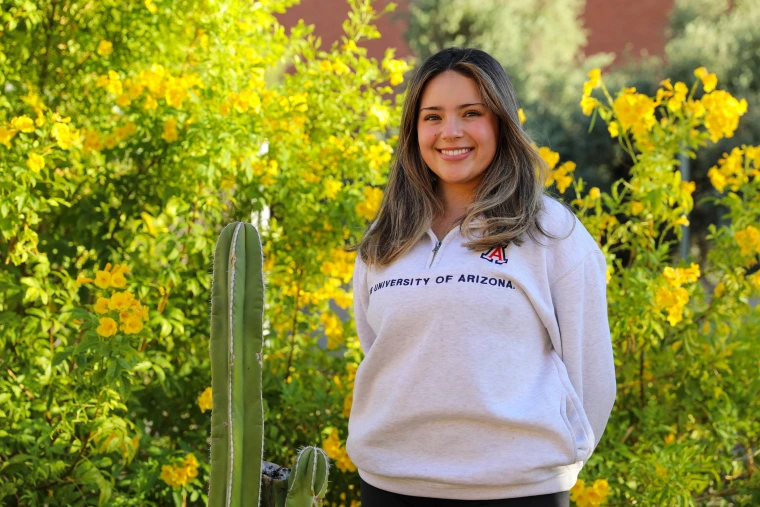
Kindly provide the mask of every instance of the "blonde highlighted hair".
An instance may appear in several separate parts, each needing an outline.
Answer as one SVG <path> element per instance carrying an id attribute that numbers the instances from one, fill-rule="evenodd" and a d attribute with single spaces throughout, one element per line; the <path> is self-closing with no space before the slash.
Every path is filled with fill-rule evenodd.
<path id="1" fill-rule="evenodd" d="M 555 238 L 541 227 L 538 217 L 543 208 L 544 185 L 549 169 L 522 126 L 518 116 L 519 104 L 511 82 L 501 65 L 487 53 L 473 48 L 446 48 L 429 57 L 416 72 L 409 84 L 403 108 L 397 148 L 383 197 L 375 216 L 368 226 L 358 244 L 347 247 L 345 251 L 358 251 L 366 265 L 387 266 L 406 253 L 426 234 L 434 219 L 444 215 L 444 203 L 436 193 L 437 178 L 422 159 L 417 137 L 417 117 L 423 90 L 431 79 L 449 70 L 473 79 L 487 108 L 498 120 L 498 141 L 495 155 L 465 214 L 455 222 L 468 242 L 463 245 L 476 252 L 512 243 L 522 244 L 526 233 L 534 240 L 536 230 L 548 237 Z M 483 229 L 478 237 L 473 236 L 474 229 Z M 562 203 L 571 213 L 572 209 Z"/>

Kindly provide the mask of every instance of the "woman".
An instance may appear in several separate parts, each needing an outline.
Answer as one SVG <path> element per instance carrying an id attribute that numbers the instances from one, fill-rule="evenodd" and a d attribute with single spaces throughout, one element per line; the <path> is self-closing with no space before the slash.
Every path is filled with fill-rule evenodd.
<path id="1" fill-rule="evenodd" d="M 356 374 L 346 451 L 360 472 L 362 507 L 485 505 L 492 506 L 568 506 L 570 488 L 601 438 L 615 400 L 616 382 L 606 305 L 605 260 L 600 248 L 569 208 L 543 193 L 547 167 L 518 120 L 518 104 L 511 82 L 498 62 L 479 49 L 445 49 L 426 60 L 410 83 L 403 110 L 397 153 L 378 213 L 359 243 L 353 281 L 356 328 L 365 357 Z"/>

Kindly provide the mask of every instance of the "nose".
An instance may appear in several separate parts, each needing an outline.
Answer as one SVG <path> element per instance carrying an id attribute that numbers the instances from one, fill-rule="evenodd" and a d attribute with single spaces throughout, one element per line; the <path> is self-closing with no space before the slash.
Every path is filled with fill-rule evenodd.
<path id="1" fill-rule="evenodd" d="M 442 122 L 442 129 L 440 133 L 441 138 L 445 140 L 448 139 L 455 139 L 463 137 L 462 125 L 459 119 L 456 115 L 453 115 L 448 118 Z"/>

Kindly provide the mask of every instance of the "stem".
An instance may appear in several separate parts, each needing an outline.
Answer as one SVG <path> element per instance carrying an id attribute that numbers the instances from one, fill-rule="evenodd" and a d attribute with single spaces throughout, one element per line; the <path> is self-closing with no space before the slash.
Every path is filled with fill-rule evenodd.
<path id="1" fill-rule="evenodd" d="M 93 433 L 94 432 L 90 431 L 84 441 L 76 458 L 63 475 L 63 476 L 56 480 L 56 482 L 46 483 L 37 487 L 37 490 L 45 489 L 66 479 L 71 473 L 80 460 L 92 437 Z M 96 410 L 92 420 L 96 419 L 100 410 L 100 402 L 103 392 L 101 391 L 96 402 Z"/>
<path id="2" fill-rule="evenodd" d="M 290 336 L 290 348 L 288 360 L 285 372 L 285 382 L 290 376 L 289 369 L 291 365 L 294 350 L 297 322 L 298 312 L 298 307 L 300 292 L 301 273 L 301 269 L 299 267 L 298 272 L 297 290 L 296 294 L 294 311 L 293 324 Z"/>
<path id="3" fill-rule="evenodd" d="M 645 366 L 644 368 L 645 356 L 645 350 L 643 347 L 641 351 L 640 362 L 639 378 L 640 386 L 640 402 L 642 410 L 645 406 L 645 385 L 644 374 Z"/>

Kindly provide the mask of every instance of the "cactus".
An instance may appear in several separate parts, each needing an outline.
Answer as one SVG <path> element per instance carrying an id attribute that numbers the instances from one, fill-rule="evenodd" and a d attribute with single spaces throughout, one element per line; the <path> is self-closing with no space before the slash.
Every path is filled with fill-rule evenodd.
<path id="1" fill-rule="evenodd" d="M 211 304 L 211 326 L 210 347 L 212 386 L 211 447 L 211 473 L 209 495 L 209 507 L 308 507 L 321 503 L 327 488 L 329 464 L 326 454 L 318 447 L 305 447 L 299 451 L 292 470 L 264 461 L 264 411 L 262 395 L 262 365 L 264 288 L 262 247 L 257 229 L 250 224 L 236 222 L 225 227 L 220 235 L 215 248 Z"/>

